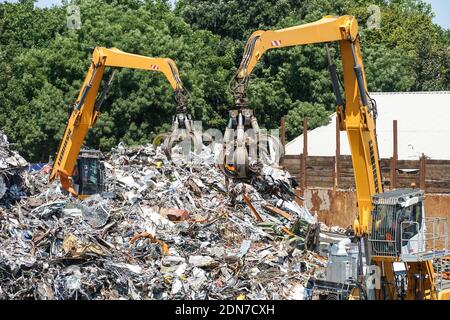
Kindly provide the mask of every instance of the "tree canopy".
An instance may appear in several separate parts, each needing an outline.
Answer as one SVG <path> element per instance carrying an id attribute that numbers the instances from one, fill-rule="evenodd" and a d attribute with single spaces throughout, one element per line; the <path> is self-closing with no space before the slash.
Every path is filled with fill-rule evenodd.
<path id="1" fill-rule="evenodd" d="M 43 9 L 34 7 L 34 0 L 22 0 L 17 3 L 0 3 L 0 129 L 6 133 L 19 151 L 31 161 L 44 161 L 54 155 L 64 130 L 70 104 L 77 96 L 89 65 L 89 49 L 97 46 L 116 47 L 124 51 L 148 56 L 172 58 L 177 64 L 183 82 L 191 94 L 190 110 L 196 120 L 203 120 L 203 127 L 224 128 L 228 110 L 233 103 L 227 86 L 241 59 L 244 44 L 251 33 L 258 29 L 280 28 L 313 21 L 327 14 L 352 14 L 358 17 L 361 27 L 362 45 L 369 91 L 383 91 L 450 90 L 450 32 L 433 24 L 431 7 L 420 0 L 360 0 L 356 1 L 344 0 L 252 0 L 179 0 L 173 9 L 169 1 L 157 0 L 144 0 L 64 1 L 63 5 Z M 312 128 L 327 123 L 329 114 L 334 111 L 334 102 L 323 44 L 269 51 L 258 64 L 250 81 L 249 94 L 250 107 L 255 109 L 261 126 L 271 129 L 279 126 L 281 116 L 286 115 L 288 140 L 301 133 L 302 118 L 308 116 Z M 103 105 L 98 123 L 89 134 L 85 144 L 106 151 L 121 141 L 134 144 L 151 141 L 154 135 L 169 128 L 175 106 L 172 88 L 160 73 L 122 69 L 116 76 L 108 98 Z M 79 6 L 81 15 L 81 29 L 67 28 L 67 7 L 70 3 Z M 368 23 L 373 17 L 372 3 L 380 7 L 380 28 L 369 28 Z M 336 44 L 332 48 L 336 59 L 339 52 Z"/>

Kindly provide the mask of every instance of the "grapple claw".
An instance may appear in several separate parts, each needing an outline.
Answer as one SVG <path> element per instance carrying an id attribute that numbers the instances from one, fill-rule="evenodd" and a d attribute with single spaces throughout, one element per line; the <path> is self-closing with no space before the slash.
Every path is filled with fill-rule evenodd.
<path id="1" fill-rule="evenodd" d="M 188 156 L 190 151 L 195 151 L 193 152 L 198 153 L 199 145 L 201 149 L 201 137 L 195 134 L 193 128 L 193 122 L 190 115 L 185 113 L 178 113 L 174 118 L 172 124 L 172 132 L 165 135 L 163 147 L 164 152 L 166 156 L 169 160 L 172 160 L 172 152 L 175 145 L 181 145 L 184 153 Z"/>
<path id="2" fill-rule="evenodd" d="M 225 133 L 222 150 L 219 156 L 219 166 L 226 176 L 233 179 L 249 179 L 253 175 L 258 174 L 262 164 L 279 165 L 279 159 L 283 156 L 284 152 L 280 141 L 277 137 L 268 134 L 264 131 L 260 129 L 256 119 L 253 114 L 253 110 L 247 109 L 230 110 L 230 116 Z"/>

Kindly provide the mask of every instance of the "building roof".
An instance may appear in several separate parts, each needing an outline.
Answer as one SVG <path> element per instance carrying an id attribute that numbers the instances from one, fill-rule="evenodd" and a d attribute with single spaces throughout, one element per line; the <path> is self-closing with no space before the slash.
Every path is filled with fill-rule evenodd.
<path id="1" fill-rule="evenodd" d="M 403 160 L 416 159 L 423 153 L 433 159 L 450 159 L 450 91 L 444 92 L 370 93 L 371 97 L 376 100 L 378 109 L 377 132 L 380 158 L 391 158 L 393 153 L 393 119 L 398 121 L 398 157 Z M 336 114 L 332 114 L 328 125 L 308 131 L 308 155 L 315 156 L 334 156 L 336 151 L 335 134 Z M 288 143 L 286 147 L 286 155 L 297 155 L 303 153 L 303 134 Z M 350 155 L 348 140 L 345 131 L 341 131 L 341 155 Z"/>

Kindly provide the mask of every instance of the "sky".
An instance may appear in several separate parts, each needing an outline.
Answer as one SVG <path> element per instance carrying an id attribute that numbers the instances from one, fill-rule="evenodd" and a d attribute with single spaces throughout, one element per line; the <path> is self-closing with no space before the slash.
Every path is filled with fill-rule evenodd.
<path id="1" fill-rule="evenodd" d="M 434 19 L 434 23 L 438 24 L 447 29 L 450 29 L 450 0 L 425 0 L 425 2 L 430 3 L 432 6 L 436 16 Z M 60 4 L 62 0 L 37 0 L 37 6 L 42 7 L 48 7 L 54 4 Z M 10 2 L 14 2 L 17 0 L 0 0 L 1 3 L 6 1 Z"/>
<path id="2" fill-rule="evenodd" d="M 432 6 L 436 16 L 435 17 L 433 21 L 437 24 L 447 29 L 450 29 L 450 1 L 448 0 L 426 0 L 426 2 L 430 3 Z"/>

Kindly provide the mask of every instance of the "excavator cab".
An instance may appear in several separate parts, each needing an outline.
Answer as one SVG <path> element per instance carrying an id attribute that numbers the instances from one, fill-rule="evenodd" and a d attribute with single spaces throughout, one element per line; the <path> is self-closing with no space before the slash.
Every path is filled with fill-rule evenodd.
<path id="1" fill-rule="evenodd" d="M 425 217 L 424 203 L 425 197 L 424 191 L 413 189 L 398 189 L 379 194 L 373 195 L 371 218 L 368 237 L 369 251 L 373 261 L 381 270 L 382 283 L 381 290 L 375 293 L 382 297 L 412 300 L 434 299 L 447 300 L 450 296 L 450 291 L 447 285 L 442 282 L 442 270 L 434 268 L 433 263 L 442 264 L 441 260 L 449 254 L 448 243 L 447 218 Z M 399 277 L 399 273 L 395 268 L 395 263 L 404 265 L 404 274 Z"/>
<path id="2" fill-rule="evenodd" d="M 84 198 L 96 194 L 102 194 L 105 190 L 105 167 L 103 161 L 104 158 L 101 152 L 97 150 L 82 149 L 77 160 L 77 164 L 73 178 L 73 183 L 74 187 L 77 191 L 80 198 Z"/>
<path id="3" fill-rule="evenodd" d="M 424 192 L 412 189 L 396 190 L 383 193 L 382 176 L 379 159 L 376 129 L 377 110 L 376 102 L 369 96 L 363 62 L 357 17 L 346 15 L 340 17 L 326 16 L 318 21 L 276 30 L 258 30 L 253 32 L 246 44 L 240 66 L 230 84 L 237 110 L 232 112 L 224 138 L 224 152 L 228 148 L 235 152 L 235 166 L 230 171 L 227 166 L 227 152 L 222 153 L 223 163 L 222 168 L 228 176 L 243 178 L 250 172 L 246 169 L 251 166 L 251 157 L 245 148 L 252 142 L 245 136 L 246 121 L 244 113 L 247 104 L 246 93 L 252 71 L 265 52 L 272 49 L 320 43 L 325 44 L 332 85 L 336 100 L 336 115 L 340 131 L 346 131 L 350 147 L 355 178 L 356 194 L 358 201 L 358 211 L 353 227 L 355 235 L 351 240 L 357 244 L 357 255 L 356 276 L 343 276 L 338 280 L 354 284 L 356 288 L 348 297 L 353 299 L 357 297 L 380 300 L 401 298 L 410 299 L 449 299 L 450 291 L 438 287 L 436 272 L 433 262 L 449 254 L 448 247 L 447 220 L 434 217 L 425 219 L 424 206 Z M 332 54 L 327 45 L 331 42 L 339 42 L 340 57 L 342 62 L 342 79 L 338 76 L 337 67 L 332 58 Z M 320 285 L 316 283 L 311 287 L 320 287 L 326 291 L 349 291 L 351 286 L 327 285 L 339 277 L 330 278 Z M 350 264 L 353 258 L 353 246 L 349 246 L 346 259 L 337 254 L 336 262 Z M 395 291 L 395 275 L 399 275 L 398 283 L 402 283 L 401 277 L 406 278 L 405 290 Z M 406 275 L 395 271 L 393 266 L 395 262 L 403 262 L 406 266 Z M 373 280 L 380 280 L 380 289 L 376 288 L 379 284 L 367 283 Z M 348 268 L 340 268 L 344 273 Z"/>
<path id="4" fill-rule="evenodd" d="M 407 189 L 399 189 L 378 194 L 373 196 L 372 222 L 369 237 L 369 241 L 372 255 L 386 257 L 399 257 L 403 254 L 417 254 L 425 250 L 425 242 L 424 231 L 425 227 L 424 210 L 424 192 L 419 190 Z"/>

